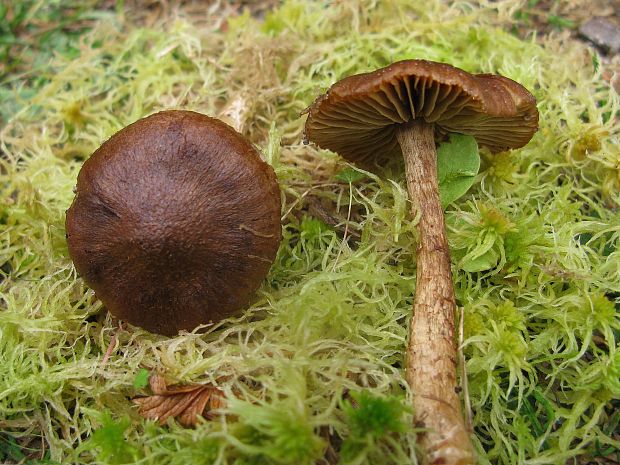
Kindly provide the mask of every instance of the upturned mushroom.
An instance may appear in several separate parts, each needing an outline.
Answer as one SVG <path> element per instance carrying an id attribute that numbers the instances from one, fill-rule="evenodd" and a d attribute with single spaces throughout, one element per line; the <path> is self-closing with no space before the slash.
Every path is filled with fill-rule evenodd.
<path id="1" fill-rule="evenodd" d="M 218 321 L 237 312 L 246 305 L 265 277 L 275 257 L 281 238 L 280 210 L 281 206 L 280 193 L 274 172 L 247 140 L 229 126 L 216 119 L 191 111 L 163 111 L 137 121 L 114 134 L 85 162 L 78 176 L 76 196 L 66 215 L 66 229 L 69 252 L 78 272 L 114 316 L 152 332 L 172 336 L 180 330 L 191 330 L 202 324 Z"/>
<path id="2" fill-rule="evenodd" d="M 451 132 L 475 136 L 479 144 L 494 152 L 525 146 L 537 130 L 538 116 L 535 98 L 523 86 L 503 76 L 487 74 L 471 74 L 450 65 L 423 60 L 404 60 L 373 72 L 347 77 L 336 83 L 309 107 L 305 130 L 306 138 L 321 147 L 338 153 L 353 163 L 376 167 L 389 157 L 400 156 L 404 158 L 408 192 L 414 208 L 419 210 L 416 286 L 413 313 L 407 349 L 406 377 L 413 394 L 415 425 L 424 428 L 420 441 L 429 463 L 436 464 L 473 464 L 475 456 L 461 413 L 456 376 L 455 312 L 456 308 L 449 253 L 438 187 L 435 140 Z"/>

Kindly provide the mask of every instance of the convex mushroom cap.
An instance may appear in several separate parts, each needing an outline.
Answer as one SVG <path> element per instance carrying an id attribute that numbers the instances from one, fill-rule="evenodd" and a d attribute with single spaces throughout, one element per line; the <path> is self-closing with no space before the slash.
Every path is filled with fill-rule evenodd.
<path id="1" fill-rule="evenodd" d="M 78 176 L 76 197 L 67 212 L 66 227 L 69 252 L 77 270 L 113 315 L 152 332 L 169 335 L 228 317 L 246 305 L 266 275 L 275 257 L 281 238 L 280 211 L 280 192 L 272 168 L 262 160 L 253 146 L 232 128 L 218 120 L 191 111 L 164 111 L 137 121 L 112 136 L 85 162 Z"/>
<path id="2" fill-rule="evenodd" d="M 525 146 L 538 128 L 538 113 L 534 96 L 517 82 L 503 76 L 487 74 L 471 74 L 450 65 L 423 60 L 404 60 L 372 72 L 350 76 L 336 83 L 308 108 L 309 115 L 305 127 L 306 137 L 322 148 L 334 151 L 351 161 L 365 164 L 372 163 L 374 158 L 401 154 L 396 135 L 398 126 L 416 119 L 421 119 L 434 125 L 436 134 L 460 133 L 474 136 L 480 145 L 488 147 L 493 153 Z"/>

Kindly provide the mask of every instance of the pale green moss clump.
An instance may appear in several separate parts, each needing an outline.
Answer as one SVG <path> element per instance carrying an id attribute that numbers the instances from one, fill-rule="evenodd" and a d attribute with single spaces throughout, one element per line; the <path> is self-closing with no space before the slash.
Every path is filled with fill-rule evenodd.
<path id="1" fill-rule="evenodd" d="M 557 36 L 542 42 L 520 40 L 503 29 L 519 1 L 505 0 L 484 6 L 438 1 L 338 2 L 328 7 L 322 2 L 291 0 L 259 21 L 247 14 L 223 18 L 215 12 L 171 16 L 151 28 L 135 28 L 126 19 L 102 20 L 81 39 L 78 58 L 55 57 L 44 87 L 9 122 L 1 134 L 0 189 L 0 455 L 31 438 L 44 437 L 46 463 L 243 464 L 313 464 L 324 456 L 326 463 L 409 464 L 413 460 L 415 439 L 402 361 L 415 281 L 415 227 L 409 215 L 401 168 L 395 167 L 381 176 L 355 173 L 336 156 L 302 144 L 302 110 L 338 78 L 410 57 L 444 61 L 472 72 L 497 72 L 517 80 L 537 95 L 541 129 L 526 148 L 494 157 L 484 153 L 479 179 L 470 192 L 447 209 L 458 304 L 464 307 L 464 351 L 476 447 L 482 464 L 563 464 L 571 458 L 619 457 L 620 385 L 620 249 L 620 128 L 615 119 L 618 103 L 586 48 Z M 199 334 L 164 339 L 136 329 L 119 328 L 74 272 L 64 241 L 64 217 L 81 163 L 112 133 L 141 117 L 164 108 L 186 108 L 217 116 L 232 98 L 241 97 L 245 132 L 275 168 L 282 186 L 284 239 L 275 265 L 248 312 Z M 188 431 L 172 422 L 162 428 L 137 416 L 129 398 L 143 392 L 133 383 L 141 369 L 164 373 L 172 382 L 215 382 L 229 395 L 228 413 Z M 111 343 L 112 353 L 104 364 L 103 357 Z"/>

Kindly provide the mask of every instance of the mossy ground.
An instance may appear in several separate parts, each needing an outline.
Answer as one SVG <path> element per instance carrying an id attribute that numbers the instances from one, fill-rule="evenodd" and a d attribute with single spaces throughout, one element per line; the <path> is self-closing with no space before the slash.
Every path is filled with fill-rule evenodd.
<path id="1" fill-rule="evenodd" d="M 556 464 L 619 460 L 620 386 L 620 150 L 617 97 L 602 78 L 592 51 L 558 33 L 541 40 L 516 38 L 507 27 L 523 2 L 512 0 L 478 3 L 345 0 L 333 3 L 292 0 L 260 19 L 220 6 L 173 11 L 137 28 L 128 14 L 102 13 L 60 53 L 39 70 L 35 92 L 25 92 L 16 79 L 2 89 L 6 123 L 0 138 L 0 459 L 9 463 L 280 464 L 341 463 L 403 465 L 413 461 L 415 439 L 402 363 L 414 287 L 416 239 L 400 166 L 391 167 L 379 175 L 355 172 L 336 156 L 302 144 L 303 110 L 336 79 L 410 57 L 444 61 L 471 72 L 499 72 L 524 84 L 538 99 L 541 129 L 526 148 L 495 156 L 485 155 L 477 184 L 446 211 L 458 302 L 464 309 L 464 354 L 476 447 L 482 464 Z M 73 270 L 64 239 L 64 217 L 82 161 L 112 133 L 141 117 L 164 108 L 186 108 L 217 116 L 229 101 L 241 95 L 245 132 L 275 168 L 282 188 L 284 240 L 270 275 L 247 312 L 200 333 L 168 339 L 117 325 Z M 129 398 L 145 391 L 136 382 L 145 369 L 164 374 L 173 382 L 214 382 L 229 394 L 229 413 L 187 431 L 172 422 L 162 427 L 137 417 Z M 104 364 L 104 354 L 112 343 L 113 351 Z"/>

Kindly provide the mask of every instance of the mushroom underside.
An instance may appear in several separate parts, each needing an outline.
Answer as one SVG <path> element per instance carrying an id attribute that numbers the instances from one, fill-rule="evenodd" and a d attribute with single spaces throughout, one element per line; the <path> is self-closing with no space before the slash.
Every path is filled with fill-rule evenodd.
<path id="1" fill-rule="evenodd" d="M 460 133 L 475 136 L 480 146 L 488 147 L 493 153 L 523 146 L 528 142 L 537 128 L 537 112 L 530 95 L 520 95 L 515 89 L 521 90 L 519 84 L 501 76 L 475 75 L 464 84 L 453 77 L 438 81 L 431 78 L 405 74 L 392 76 L 387 80 L 379 80 L 371 87 L 356 91 L 339 89 L 337 84 L 323 97 L 318 99 L 309 109 L 310 116 L 306 125 L 306 136 L 322 148 L 331 150 L 354 162 L 368 163 L 372 157 L 383 158 L 387 152 L 391 154 L 397 150 L 396 132 L 400 125 L 419 120 L 434 124 L 437 136 L 444 136 L 449 133 Z"/>

